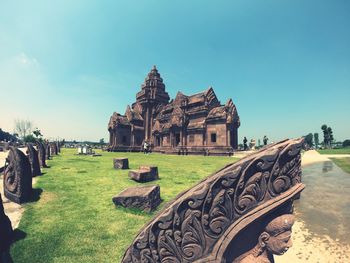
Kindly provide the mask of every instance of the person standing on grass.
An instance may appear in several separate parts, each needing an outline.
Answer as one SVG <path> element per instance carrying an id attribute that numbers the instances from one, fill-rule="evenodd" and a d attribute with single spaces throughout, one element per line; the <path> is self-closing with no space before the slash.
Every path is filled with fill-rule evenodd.
<path id="1" fill-rule="evenodd" d="M 147 154 L 148 152 L 148 145 L 147 141 L 145 141 L 143 146 L 144 150 L 144 154 Z"/>
<path id="2" fill-rule="evenodd" d="M 244 147 L 244 151 L 246 151 L 248 147 L 247 145 L 247 141 L 248 141 L 246 137 L 244 137 L 243 143 Z"/>
<path id="3" fill-rule="evenodd" d="M 266 146 L 267 145 L 268 139 L 266 135 L 264 135 L 263 140 L 264 146 Z"/>

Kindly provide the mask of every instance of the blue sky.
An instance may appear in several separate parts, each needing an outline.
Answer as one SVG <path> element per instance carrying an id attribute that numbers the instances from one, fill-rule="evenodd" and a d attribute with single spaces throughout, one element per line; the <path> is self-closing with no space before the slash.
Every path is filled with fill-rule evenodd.
<path id="1" fill-rule="evenodd" d="M 266 135 L 273 141 L 305 135 L 310 132 L 321 132 L 320 126 L 325 123 L 333 128 L 335 138 L 339 140 L 350 138 L 349 114 L 350 110 L 350 1 L 344 0 L 236 1 L 83 1 L 0 1 L 0 128 L 13 132 L 14 119 L 30 119 L 46 137 L 82 140 L 97 140 L 108 137 L 107 123 L 114 110 L 124 113 L 127 104 L 131 104 L 145 77 L 153 65 L 157 65 L 172 98 L 179 90 L 188 95 L 199 92 L 212 85 L 222 104 L 231 97 L 237 107 L 241 120 L 239 135 L 240 143 L 243 137 L 259 139 Z"/>

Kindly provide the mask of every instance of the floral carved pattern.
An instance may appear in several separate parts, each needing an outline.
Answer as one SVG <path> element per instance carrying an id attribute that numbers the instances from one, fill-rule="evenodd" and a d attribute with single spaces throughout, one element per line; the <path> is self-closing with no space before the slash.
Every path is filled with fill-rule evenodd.
<path id="1" fill-rule="evenodd" d="M 300 151 L 304 140 L 287 140 L 269 146 L 239 161 L 224 168 L 181 195 L 151 222 L 143 228 L 126 252 L 122 262 L 135 262 L 189 263 L 208 256 L 211 252 L 215 244 L 223 235 L 228 228 L 238 219 L 261 204 L 280 195 L 295 185 L 301 182 L 301 162 Z"/>
<path id="2" fill-rule="evenodd" d="M 17 203 L 21 203 L 27 201 L 30 197 L 32 189 L 32 177 L 30 164 L 28 158 L 19 150 L 11 146 L 6 162 L 3 181 L 4 187 L 4 193 L 7 198 L 12 201 Z"/>

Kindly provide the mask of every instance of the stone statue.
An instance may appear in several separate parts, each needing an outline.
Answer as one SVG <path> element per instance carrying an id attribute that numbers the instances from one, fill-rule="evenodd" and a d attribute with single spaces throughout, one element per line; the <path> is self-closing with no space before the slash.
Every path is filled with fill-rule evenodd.
<path id="1" fill-rule="evenodd" d="M 41 175 L 40 165 L 39 160 L 38 152 L 37 151 L 33 146 L 31 143 L 27 143 L 27 153 L 31 168 L 32 175 L 33 177 Z"/>
<path id="2" fill-rule="evenodd" d="M 6 159 L 4 174 L 4 193 L 5 197 L 14 202 L 19 203 L 19 204 L 30 200 L 31 195 L 32 191 L 32 178 L 31 167 L 28 159 L 23 152 L 12 146 L 10 146 L 10 150 L 7 158 Z"/>
<path id="3" fill-rule="evenodd" d="M 256 245 L 250 250 L 237 258 L 233 263 L 274 263 L 273 254 L 277 255 L 281 255 L 285 253 L 292 245 L 291 236 L 292 231 L 292 227 L 294 223 L 294 216 L 291 214 L 286 214 L 277 217 L 271 220 L 266 226 L 263 232 L 259 236 Z"/>
<path id="4" fill-rule="evenodd" d="M 44 143 L 45 151 L 46 155 L 45 156 L 46 160 L 49 160 L 51 158 L 50 149 L 51 151 L 49 142 L 45 142 L 47 143 Z"/>
<path id="5" fill-rule="evenodd" d="M 36 142 L 36 143 L 38 151 L 39 162 L 41 167 L 46 168 L 47 168 L 46 161 L 46 152 L 45 147 L 43 143 L 39 141 Z"/>

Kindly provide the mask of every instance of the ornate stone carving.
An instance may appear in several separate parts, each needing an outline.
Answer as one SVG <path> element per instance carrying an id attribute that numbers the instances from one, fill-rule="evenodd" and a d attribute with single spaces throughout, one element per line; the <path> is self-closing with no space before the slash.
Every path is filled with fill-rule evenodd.
<path id="1" fill-rule="evenodd" d="M 47 141 L 44 145 L 45 146 L 46 160 L 49 160 L 51 158 L 51 154 L 50 151 L 51 153 L 50 145 Z"/>
<path id="2" fill-rule="evenodd" d="M 40 165 L 39 160 L 38 152 L 37 151 L 33 146 L 31 143 L 27 143 L 27 150 L 28 158 L 30 163 L 32 175 L 34 177 L 40 175 L 41 175 Z"/>
<path id="3" fill-rule="evenodd" d="M 236 249 L 231 243 L 239 233 L 253 222 L 263 217 L 286 204 L 291 204 L 295 197 L 303 190 L 304 186 L 301 181 L 300 151 L 304 140 L 298 140 L 286 140 L 267 147 L 233 164 L 227 166 L 222 169 L 186 192 L 180 195 L 152 221 L 142 229 L 124 255 L 122 262 L 174 262 L 178 263 L 203 262 L 232 262 L 239 254 L 232 258 L 233 253 L 227 252 Z"/>
<path id="4" fill-rule="evenodd" d="M 50 148 L 50 154 L 52 155 L 56 155 L 58 154 L 58 150 L 57 145 L 55 142 L 51 142 L 50 144 L 49 142 Z"/>
<path id="5" fill-rule="evenodd" d="M 39 162 L 40 166 L 45 168 L 47 167 L 46 162 L 46 153 L 45 146 L 42 142 L 38 141 L 36 143 L 38 151 Z"/>
<path id="6" fill-rule="evenodd" d="M 5 197 L 12 201 L 17 203 L 21 203 L 25 202 L 29 200 L 32 192 L 32 178 L 31 167 L 28 158 L 24 154 L 24 153 L 12 146 L 11 147 L 6 161 L 4 173 L 4 191 Z"/>

